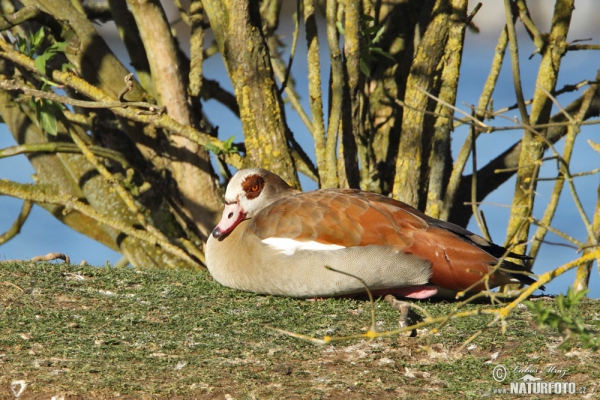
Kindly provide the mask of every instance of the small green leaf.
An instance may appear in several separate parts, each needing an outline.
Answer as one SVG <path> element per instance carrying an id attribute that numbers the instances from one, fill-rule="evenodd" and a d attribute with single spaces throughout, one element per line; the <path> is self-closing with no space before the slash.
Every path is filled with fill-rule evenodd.
<path id="1" fill-rule="evenodd" d="M 57 53 L 65 50 L 67 46 L 67 42 L 57 42 L 52 45 L 46 49 L 46 51 L 35 58 L 34 62 L 39 72 L 44 75 L 46 74 L 46 63 L 54 57 Z"/>
<path id="2" fill-rule="evenodd" d="M 381 28 L 375 25 L 365 29 L 364 32 L 365 33 L 369 36 L 371 36 L 384 29 L 383 27 Z M 371 41 L 374 42 L 374 40 Z"/>
<path id="3" fill-rule="evenodd" d="M 58 126 L 56 117 L 53 114 L 46 111 L 41 111 L 38 118 L 41 126 L 44 131 L 53 136 L 56 136 L 58 131 Z"/>
<path id="4" fill-rule="evenodd" d="M 341 35 L 345 35 L 345 29 L 344 29 L 342 24 L 339 20 L 337 23 L 336 21 L 336 26 L 338 30 Z"/>
<path id="5" fill-rule="evenodd" d="M 37 33 L 30 34 L 30 41 L 31 51 L 34 52 L 37 50 L 44 40 L 45 34 L 43 27 L 36 32 Z"/>
<path id="6" fill-rule="evenodd" d="M 44 84 L 44 86 L 49 87 L 47 86 L 58 87 L 62 87 L 62 85 L 60 84 L 45 78 L 46 77 L 41 76 L 39 77 L 38 77 Z"/>
<path id="7" fill-rule="evenodd" d="M 30 56 L 28 48 L 29 48 L 29 46 L 28 41 L 24 38 L 20 36 L 17 36 L 16 40 L 16 44 L 19 51 L 20 52 Z"/>
<path id="8" fill-rule="evenodd" d="M 365 61 L 361 57 L 359 65 L 360 69 L 364 75 L 369 76 L 371 72 L 369 67 Z"/>
<path id="9" fill-rule="evenodd" d="M 67 47 L 68 44 L 65 42 L 57 42 L 53 44 L 44 52 L 54 52 L 52 53 L 64 52 Z"/>
<path id="10" fill-rule="evenodd" d="M 35 109 L 38 125 L 47 133 L 53 136 L 56 136 L 58 132 L 58 122 L 56 116 L 58 114 L 62 111 L 63 106 L 61 104 L 45 99 L 38 99 L 29 103 Z"/>
<path id="11" fill-rule="evenodd" d="M 205 147 L 207 150 L 212 152 L 217 155 L 226 154 L 232 154 L 238 152 L 238 148 L 233 145 L 234 136 L 232 136 L 226 140 L 222 141 L 222 149 L 215 145 L 211 143 L 206 144 Z"/>
<path id="12" fill-rule="evenodd" d="M 231 137 L 223 142 L 224 151 L 222 151 L 226 154 L 229 154 L 234 153 L 238 151 L 237 147 L 233 145 L 234 136 L 231 136 Z"/>
<path id="13" fill-rule="evenodd" d="M 378 47 L 374 47 L 370 49 L 373 52 L 381 55 L 391 60 L 391 61 L 395 61 L 395 60 L 391 54 L 385 51 Z"/>
<path id="14" fill-rule="evenodd" d="M 46 73 L 46 62 L 50 59 L 52 55 L 49 53 L 45 53 L 35 58 L 34 63 L 37 69 L 41 74 L 45 75 Z"/>
<path id="15" fill-rule="evenodd" d="M 207 143 L 206 145 L 205 143 L 205 149 L 208 151 L 213 152 L 213 153 L 218 155 L 221 151 L 217 146 L 211 143 Z"/>
<path id="16" fill-rule="evenodd" d="M 379 40 L 381 36 L 385 30 L 385 26 L 382 26 L 376 33 L 374 39 L 373 37 L 372 43 L 377 43 Z"/>
<path id="17" fill-rule="evenodd" d="M 61 67 L 62 72 L 71 71 L 71 72 L 75 72 L 76 71 L 76 67 L 73 64 L 69 63 L 63 63 Z"/>

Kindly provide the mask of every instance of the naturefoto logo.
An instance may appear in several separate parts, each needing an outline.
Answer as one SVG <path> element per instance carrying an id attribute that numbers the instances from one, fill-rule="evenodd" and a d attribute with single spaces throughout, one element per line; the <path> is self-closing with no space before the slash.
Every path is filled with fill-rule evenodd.
<path id="1" fill-rule="evenodd" d="M 567 369 L 563 369 L 555 366 L 548 366 L 540 370 L 539 368 L 530 366 L 523 367 L 519 366 L 513 368 L 509 370 L 506 366 L 499 364 L 492 369 L 492 376 L 495 381 L 499 383 L 509 384 L 509 388 L 503 387 L 493 389 L 493 394 L 512 394 L 561 395 L 586 394 L 586 387 L 578 386 L 574 382 L 562 381 L 565 377 L 567 373 Z M 542 377 L 535 375 L 542 375 Z"/>

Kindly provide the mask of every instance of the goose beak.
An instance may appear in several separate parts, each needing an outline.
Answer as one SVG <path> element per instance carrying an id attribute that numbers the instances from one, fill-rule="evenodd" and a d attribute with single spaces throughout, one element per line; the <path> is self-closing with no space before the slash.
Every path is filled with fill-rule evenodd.
<path id="1" fill-rule="evenodd" d="M 212 236 L 218 239 L 229 233 L 245 218 L 245 214 L 241 207 L 237 201 L 233 202 L 227 203 L 223 211 L 222 217 L 218 224 L 212 232 Z"/>

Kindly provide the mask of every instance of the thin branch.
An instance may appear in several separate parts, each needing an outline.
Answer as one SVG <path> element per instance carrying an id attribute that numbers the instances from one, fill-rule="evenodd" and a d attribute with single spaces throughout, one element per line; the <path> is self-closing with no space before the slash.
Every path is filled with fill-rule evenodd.
<path id="1" fill-rule="evenodd" d="M 440 218 L 444 220 L 448 220 L 451 209 L 455 201 L 465 167 L 469 157 L 471 149 L 474 145 L 472 140 L 476 140 L 480 132 L 471 126 L 470 130 L 473 132 L 467 136 L 452 169 L 446 190 L 440 214 Z M 508 36 L 506 28 L 504 28 L 498 39 L 490 70 L 479 99 L 478 106 L 475 113 L 477 120 L 482 120 L 490 103 L 493 91 L 496 86 L 503 62 L 504 56 L 508 42 Z M 465 120 L 470 120 L 471 116 L 470 114 Z"/>
<path id="2" fill-rule="evenodd" d="M 506 19 L 506 25 L 509 41 L 509 46 L 511 57 L 511 61 L 513 77 L 513 82 L 519 110 L 520 111 L 521 119 L 525 125 L 529 125 L 529 115 L 528 115 L 522 90 L 519 61 L 518 46 L 511 3 L 511 0 L 504 0 Z"/>
<path id="3" fill-rule="evenodd" d="M 597 168 L 592 170 L 584 172 L 576 173 L 571 174 L 571 178 L 573 178 L 587 176 L 596 174 L 600 172 L 600 168 Z M 559 175 L 555 177 L 539 178 L 537 178 L 538 182 L 541 181 L 550 181 L 563 180 L 565 179 L 564 175 Z"/>
<path id="4" fill-rule="evenodd" d="M 279 95 L 281 95 L 286 88 L 289 79 L 296 49 L 299 30 L 300 20 L 300 8 L 301 0 L 296 0 L 297 4 L 297 8 L 294 14 L 294 23 L 295 25 L 293 33 L 292 42 L 290 50 L 290 54 L 289 59 L 282 82 L 281 86 L 279 90 Z"/>
<path id="5" fill-rule="evenodd" d="M 61 142 L 49 142 L 47 143 L 23 144 L 0 149 L 0 159 L 3 158 L 24 154 L 39 153 L 62 153 L 81 154 L 81 150 L 75 145 L 71 143 Z M 120 163 L 123 168 L 127 168 L 129 164 L 122 154 L 116 151 L 98 146 L 89 146 L 89 149 L 94 155 L 112 160 Z"/>
<path id="6" fill-rule="evenodd" d="M 563 155 L 556 158 L 560 161 L 559 170 L 560 175 L 565 177 L 572 191 L 573 197 L 582 219 L 588 232 L 588 236 L 593 238 L 593 234 L 590 235 L 593 229 L 584 211 L 573 184 L 573 178 L 570 174 L 569 169 L 570 162 L 574 146 L 575 139 L 580 130 L 579 124 L 576 124 L 569 127 L 567 133 L 564 146 Z M 534 241 L 530 250 L 530 255 L 535 258 L 545 237 L 546 231 L 545 226 L 549 226 L 553 220 L 564 185 L 564 180 L 560 179 L 555 182 L 550 201 L 545 211 L 539 226 L 534 236 Z M 583 119 L 591 103 L 593 96 L 593 92 L 587 92 L 581 107 L 575 119 L 568 113 L 564 109 L 556 99 L 549 92 L 544 90 L 545 94 L 554 102 L 566 118 L 571 122 L 575 123 Z M 555 150 L 551 147 L 554 152 Z"/>
<path id="7" fill-rule="evenodd" d="M 471 151 L 472 159 L 472 166 L 473 172 L 471 182 L 471 202 L 472 212 L 478 226 L 481 232 L 487 240 L 492 241 L 491 237 L 486 224 L 485 224 L 477 204 L 477 156 L 475 135 L 476 130 L 472 129 L 470 134 L 472 139 L 470 141 L 472 145 Z"/>
<path id="8" fill-rule="evenodd" d="M 373 296 L 370 289 L 367 284 L 366 281 L 358 276 L 352 274 L 345 271 L 340 270 L 333 268 L 329 266 L 325 266 L 325 269 L 353 278 L 357 280 L 362 284 L 366 291 L 369 298 L 370 303 L 371 307 L 371 324 L 370 331 L 376 331 L 375 310 Z"/>
<path id="9" fill-rule="evenodd" d="M 41 11 L 38 7 L 32 6 L 27 6 L 12 14 L 4 15 L 0 16 L 0 31 L 6 30 L 12 27 L 34 18 L 39 15 Z"/>
<path id="10" fill-rule="evenodd" d="M 565 177 L 568 184 L 577 209 L 584 224 L 589 237 L 593 237 L 594 235 L 591 222 L 589 220 L 578 195 L 571 175 L 569 169 L 570 158 L 576 134 L 579 130 L 578 125 L 575 125 L 575 129 L 572 130 L 572 137 L 566 142 L 565 157 L 561 156 L 553 145 L 545 136 L 534 130 L 530 129 L 532 133 L 538 136 L 552 152 L 553 154 L 560 163 L 562 167 L 561 172 Z M 583 102 L 581 112 L 577 117 L 582 117 L 585 115 L 593 96 L 589 95 Z M 548 91 L 543 88 L 538 88 L 544 93 L 553 101 L 557 101 Z M 562 106 L 559 106 L 562 112 L 566 113 L 562 108 Z M 567 114 L 568 118 L 572 120 L 572 118 Z"/>
<path id="11" fill-rule="evenodd" d="M 578 249 L 582 249 L 585 245 L 585 244 L 573 237 L 568 235 L 565 233 L 533 217 L 529 217 L 530 222 L 544 229 L 549 231 L 562 238 L 576 245 Z M 536 240 L 538 239 L 533 239 Z"/>
<path id="12" fill-rule="evenodd" d="M 166 114 L 149 116 L 141 113 L 137 110 L 130 108 L 115 107 L 111 110 L 116 114 L 122 117 L 145 124 L 151 124 L 159 128 L 165 129 L 173 134 L 187 138 L 201 145 L 210 144 L 221 150 L 225 150 L 223 146 L 222 142 L 208 134 L 199 131 L 188 125 L 180 124 Z M 106 92 L 89 84 L 89 83 L 73 73 L 53 70 L 51 76 L 52 80 L 59 83 L 67 86 L 96 101 L 103 102 L 110 102 L 114 101 Z M 39 73 L 32 59 L 16 51 L 5 41 L 0 36 L 0 57 L 10 60 L 36 74 Z M 238 169 L 243 168 L 244 163 L 242 158 L 238 153 L 225 155 L 227 163 Z"/>
<path id="13" fill-rule="evenodd" d="M 543 156 L 546 146 L 551 147 L 551 143 L 546 139 L 545 135 L 531 129 L 530 125 L 549 122 L 551 115 L 551 102 L 547 94 L 555 89 L 562 58 L 564 54 L 565 40 L 569 30 L 571 18 L 574 7 L 574 0 L 556 0 L 550 33 L 548 39 L 550 44 L 542 49 L 542 59 L 539 66 L 534 95 L 531 107 L 531 116 L 526 118 L 526 113 L 521 112 L 522 120 L 525 130 L 523 134 L 522 147 L 518 165 L 525 165 L 535 163 Z M 514 232 L 516 225 L 528 220 L 527 218 L 532 215 L 535 201 L 534 193 L 539 172 L 539 166 L 534 164 L 533 168 L 521 168 L 517 173 L 511 213 L 509 221 L 508 232 Z M 529 229 L 529 221 L 515 238 L 517 242 L 522 242 L 528 237 Z M 519 110 L 525 110 L 525 106 L 520 104 Z M 518 95 L 517 100 L 522 103 L 522 98 Z M 515 38 L 514 48 L 516 52 L 516 36 Z M 509 4 L 509 0 L 505 0 L 505 4 Z M 553 148 L 553 153 L 559 155 Z M 510 13 L 509 6 L 506 13 Z M 511 37 L 511 51 L 513 45 Z M 515 51 L 514 56 L 518 56 Z"/>
<path id="14" fill-rule="evenodd" d="M 526 4 L 524 0 L 516 0 L 516 4 L 518 8 L 519 12 L 519 17 L 525 26 L 527 31 L 531 36 L 536 47 L 536 51 L 532 55 L 532 56 L 538 53 L 541 53 L 546 44 L 546 39 L 536 26 L 529 14 L 529 11 Z"/>
<path id="15" fill-rule="evenodd" d="M 590 50 L 600 50 L 600 44 L 572 44 L 567 46 L 567 51 Z"/>
<path id="16" fill-rule="evenodd" d="M 51 261 L 59 259 L 65 261 L 65 263 L 69 264 L 70 260 L 69 256 L 62 253 L 56 252 L 53 252 L 42 255 L 33 257 L 28 261 L 34 262 L 47 261 Z M 0 264 L 13 263 L 18 262 L 22 262 L 25 260 L 19 260 L 16 259 L 12 260 L 0 260 Z"/>
<path id="17" fill-rule="evenodd" d="M 464 24 L 468 26 L 472 21 L 481 8 L 482 7 L 482 3 L 480 2 L 478 3 L 477 3 L 473 10 L 469 14 L 465 20 Z"/>
<path id="18" fill-rule="evenodd" d="M 38 203 L 43 203 L 59 205 L 65 207 L 64 214 L 74 210 L 127 235 L 148 243 L 152 245 L 159 245 L 166 251 L 178 258 L 184 260 L 192 265 L 197 265 L 197 262 L 190 258 L 187 253 L 167 241 L 160 240 L 155 236 L 144 230 L 137 229 L 119 220 L 103 215 L 90 206 L 81 201 L 74 196 L 53 194 L 38 185 L 21 184 L 3 179 L 0 182 L 0 194 L 18 198 Z"/>
<path id="19" fill-rule="evenodd" d="M 127 207 L 144 229 L 157 238 L 162 243 L 169 243 L 173 251 L 177 251 L 181 254 L 185 254 L 182 250 L 172 245 L 166 236 L 149 222 L 144 214 L 137 205 L 131 193 L 127 191 L 120 181 L 98 160 L 85 143 L 72 129 L 71 132 L 71 138 L 79 148 L 85 157 L 104 178 L 116 191 Z M 181 259 L 193 265 L 194 262 L 187 254 Z M 204 256 L 199 260 L 204 264 Z"/>
<path id="20" fill-rule="evenodd" d="M 20 212 L 18 216 L 11 226 L 7 231 L 0 235 L 0 245 L 6 243 L 19 233 L 23 225 L 27 219 L 29 215 L 32 208 L 33 203 L 30 201 L 24 201 L 23 205 Z"/>
<path id="21" fill-rule="evenodd" d="M 337 1 L 329 1 L 326 8 L 327 30 L 327 36 L 330 53 L 330 82 L 329 113 L 326 144 L 326 167 L 324 171 L 320 171 L 322 187 L 335 187 L 339 186 L 339 179 L 337 173 L 337 157 L 336 152 L 338 141 L 343 95 L 344 77 L 337 28 L 337 12 L 338 6 Z"/>
<path id="22" fill-rule="evenodd" d="M 420 87 L 416 87 L 417 90 L 423 93 L 427 96 L 433 99 L 437 102 L 465 116 L 467 120 L 469 120 L 474 124 L 478 126 L 482 131 L 488 131 L 492 128 L 478 119 L 474 117 L 468 113 L 462 110 L 432 94 L 428 92 L 424 88 Z M 442 116 L 444 115 L 439 115 Z"/>
<path id="23" fill-rule="evenodd" d="M 178 9 L 181 20 L 187 24 L 190 25 L 190 21 L 191 17 L 186 10 L 182 5 L 180 0 L 174 0 L 174 3 L 177 8 Z"/>
<path id="24" fill-rule="evenodd" d="M 300 97 L 296 90 L 292 87 L 286 84 L 286 85 L 281 88 L 285 92 L 289 99 L 292 106 L 297 113 L 301 120 L 312 135 L 313 126 L 309 117 L 306 113 L 300 101 Z M 283 82 L 288 78 L 287 73 L 288 75 L 289 71 L 282 71 L 281 66 L 276 62 L 272 63 L 273 70 L 278 79 Z"/>
<path id="25" fill-rule="evenodd" d="M 458 89 L 461 63 L 463 59 L 463 51 L 465 35 L 467 25 L 464 21 L 467 16 L 467 10 L 468 2 L 464 0 L 455 0 L 451 1 L 452 8 L 447 39 L 445 46 L 443 59 L 445 60 L 439 82 L 436 86 L 439 93 L 436 108 L 443 116 L 454 115 L 455 111 L 463 112 L 454 106 Z M 429 215 L 439 219 L 444 208 L 443 203 L 447 185 L 446 179 L 448 167 L 452 164 L 451 153 L 451 132 L 453 128 L 452 122 L 446 118 L 437 118 L 434 123 L 428 158 L 428 177 L 425 212 Z M 474 118 L 475 124 L 481 122 Z"/>
<path id="26" fill-rule="evenodd" d="M 157 105 L 145 102 L 133 102 L 111 101 L 93 101 L 79 100 L 60 95 L 50 92 L 42 91 L 24 86 L 18 86 L 14 80 L 2 80 L 0 83 L 0 89 L 8 91 L 19 91 L 23 93 L 37 98 L 41 98 L 61 103 L 84 108 L 95 108 L 99 109 L 108 108 L 117 108 L 134 107 L 147 109 L 149 111 L 154 114 L 162 114 L 166 108 Z"/>
<path id="27" fill-rule="evenodd" d="M 54 252 L 41 256 L 37 256 L 33 257 L 30 261 L 34 262 L 45 261 L 51 261 L 59 259 L 64 261 L 65 263 L 69 264 L 70 262 L 70 258 L 66 255 L 62 253 Z"/>
<path id="28" fill-rule="evenodd" d="M 202 90 L 203 78 L 202 80 L 204 56 L 203 52 L 204 36 L 204 24 L 203 20 L 204 16 L 204 12 L 202 2 L 198 0 L 190 2 L 190 10 L 189 15 L 181 10 L 180 14 L 188 16 L 191 29 L 190 42 L 190 61 L 189 84 L 189 92 L 192 97 L 199 97 Z"/>
<path id="29" fill-rule="evenodd" d="M 553 96 L 557 96 L 579 90 L 580 88 L 597 83 L 597 81 L 583 80 L 575 84 L 566 84 L 560 89 L 556 89 L 552 91 Z M 514 104 L 494 111 L 482 110 L 478 107 L 478 113 L 482 113 L 481 114 L 483 118 L 490 119 L 494 118 L 499 115 L 510 111 L 518 108 L 518 104 L 514 102 Z M 530 105 L 533 101 L 533 99 L 529 99 L 524 102 L 526 106 Z M 460 119 L 458 122 L 465 123 L 465 119 Z M 541 125 L 536 125 L 536 128 L 541 128 Z"/>
<path id="30" fill-rule="evenodd" d="M 314 0 L 304 0 L 304 13 L 307 45 L 308 81 L 308 91 L 310 99 L 310 107 L 312 118 L 312 124 L 311 131 L 315 145 L 315 153 L 320 183 L 322 184 L 330 172 L 327 171 L 327 160 L 326 143 L 323 110 L 323 96 L 321 86 L 320 57 L 319 54 L 319 44 L 315 12 L 314 4 Z"/>
<path id="31" fill-rule="evenodd" d="M 478 170 L 478 176 L 480 181 L 486 184 L 478 189 L 478 200 L 479 202 L 511 177 L 514 173 L 506 172 L 500 174 L 496 172 L 499 169 L 511 169 L 517 167 L 520 153 L 522 148 L 522 141 L 518 141 Z M 467 175 L 462 178 L 457 194 L 457 198 L 451 210 L 448 220 L 465 226 L 472 214 L 470 208 L 462 205 L 470 198 L 470 182 L 471 176 Z M 585 90 L 583 95 L 570 103 L 566 108 L 569 113 L 576 114 L 577 110 L 581 108 L 584 96 L 589 92 L 593 92 L 593 98 L 592 105 L 585 116 L 586 120 L 595 116 L 600 112 L 600 93 L 597 86 L 592 86 Z M 566 126 L 570 124 L 567 120 L 567 125 L 559 124 L 550 127 L 545 132 L 550 143 L 554 143 L 561 139 L 566 133 Z M 560 113 L 552 116 L 551 121 L 557 122 L 565 120 L 564 115 Z M 587 125 L 591 121 L 583 121 L 582 125 Z M 546 124 L 538 124 L 543 127 Z"/>
<path id="32" fill-rule="evenodd" d="M 433 116 L 437 118 L 444 118 L 451 119 L 459 123 L 453 126 L 455 128 L 461 125 L 467 124 L 471 124 L 472 116 L 469 116 L 469 118 L 459 118 L 452 115 L 444 115 L 438 112 L 421 109 L 409 105 L 405 102 L 399 99 L 394 99 L 395 103 L 401 107 L 414 111 Z M 484 124 L 487 128 L 484 132 L 490 133 L 500 128 L 498 128 Z M 450 106 L 455 108 L 455 110 L 464 113 L 464 111 L 460 110 L 454 106 Z M 431 98 L 437 99 L 435 96 L 428 94 L 427 95 L 433 97 Z M 480 125 L 483 123 L 479 121 L 475 124 Z"/>
<path id="33" fill-rule="evenodd" d="M 594 236 L 588 238 L 586 247 L 584 247 L 584 255 L 585 255 L 597 248 L 600 241 L 600 184 L 597 189 L 598 197 L 596 203 L 592 228 L 594 233 Z M 593 261 L 589 261 L 578 268 L 573 286 L 575 290 L 578 291 L 588 288 L 590 280 Z M 600 270 L 600 258 L 595 260 Z"/>

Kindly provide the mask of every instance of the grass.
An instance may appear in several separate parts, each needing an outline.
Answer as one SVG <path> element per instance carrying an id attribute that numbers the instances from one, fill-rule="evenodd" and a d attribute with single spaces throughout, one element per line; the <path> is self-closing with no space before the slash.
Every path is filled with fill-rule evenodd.
<path id="1" fill-rule="evenodd" d="M 572 382 L 594 399 L 600 389 L 600 354 L 576 346 L 567 353 L 554 348 L 561 340 L 556 331 L 538 331 L 525 307 L 519 308 L 511 318 L 504 336 L 497 327 L 487 330 L 466 349 L 460 349 L 463 342 L 490 320 L 484 315 L 455 321 L 433 334 L 424 330 L 415 338 L 399 336 L 368 341 L 346 341 L 320 346 L 274 332 L 267 325 L 312 336 L 340 336 L 365 331 L 370 325 L 369 302 L 346 299 L 311 301 L 255 295 L 225 288 L 214 282 L 206 272 L 119 269 L 59 264 L 27 262 L 0 264 L 0 398 L 14 398 L 10 387 L 18 380 L 28 384 L 19 399 L 60 397 L 71 398 L 243 398 L 426 398 L 453 396 L 462 398 L 507 397 L 490 391 L 510 389 L 509 381 L 517 381 L 529 370 L 544 381 Z M 383 301 L 376 301 L 376 316 L 380 329 L 391 330 L 397 327 L 399 313 Z M 600 305 L 599 301 L 585 300 L 579 312 L 590 320 L 598 320 Z M 421 302 L 433 316 L 449 313 L 454 304 Z M 492 369 L 499 364 L 506 366 L 509 378 L 500 384 L 492 378 Z M 566 373 L 548 372 L 553 367 Z"/>

